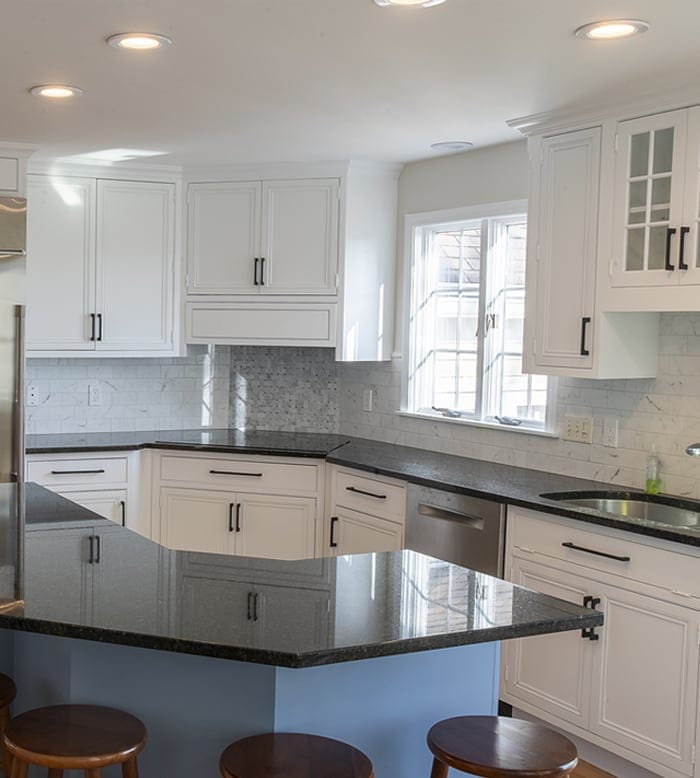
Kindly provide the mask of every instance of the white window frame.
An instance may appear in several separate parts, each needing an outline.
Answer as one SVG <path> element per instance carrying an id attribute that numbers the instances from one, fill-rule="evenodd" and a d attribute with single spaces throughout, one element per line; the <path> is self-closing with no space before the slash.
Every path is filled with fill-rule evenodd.
<path id="1" fill-rule="evenodd" d="M 409 371 L 411 360 L 411 298 L 418 257 L 416 250 L 418 242 L 417 232 L 427 227 L 443 227 L 455 223 L 491 219 L 507 218 L 527 213 L 527 200 L 509 201 L 420 213 L 407 214 L 405 218 L 404 246 L 403 333 L 403 355 L 400 415 L 506 431 L 551 437 L 556 437 L 556 379 L 549 376 L 547 384 L 547 406 L 544 425 L 530 426 L 526 423 L 516 426 L 502 424 L 495 420 L 469 417 L 449 418 L 438 412 L 423 409 L 419 412 L 411 409 L 409 405 Z M 478 404 L 482 407 L 481 396 L 483 389 L 483 368 L 482 359 L 486 350 L 483 344 L 479 350 L 478 370 L 480 378 L 477 385 Z M 486 283 L 481 282 L 479 294 L 479 315 L 484 316 L 484 299 L 486 292 Z M 479 327 L 479 340 L 485 338 L 483 319 Z"/>

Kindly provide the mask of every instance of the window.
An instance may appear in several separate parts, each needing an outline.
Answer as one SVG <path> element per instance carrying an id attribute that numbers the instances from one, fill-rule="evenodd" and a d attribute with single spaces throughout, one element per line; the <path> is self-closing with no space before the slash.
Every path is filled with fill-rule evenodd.
<path id="1" fill-rule="evenodd" d="M 408 245 L 411 252 L 408 364 L 405 386 L 405 410 L 414 413 L 539 430 L 548 430 L 548 377 L 522 374 L 526 239 L 527 226 L 524 201 L 442 214 L 428 214 L 409 217 Z"/>

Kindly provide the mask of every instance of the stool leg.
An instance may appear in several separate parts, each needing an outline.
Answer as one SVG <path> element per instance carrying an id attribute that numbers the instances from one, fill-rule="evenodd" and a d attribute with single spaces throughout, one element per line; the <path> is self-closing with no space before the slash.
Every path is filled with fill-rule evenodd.
<path id="1" fill-rule="evenodd" d="M 89 768 L 84 770 L 85 778 L 101 778 L 101 768 Z"/>
<path id="2" fill-rule="evenodd" d="M 4 746 L 5 745 L 0 745 L 2 765 L 3 772 L 7 778 L 10 778 L 12 763 L 12 758 L 10 754 Z M 0 744 L 2 741 L 6 727 L 10 719 L 8 707 L 0 708 Z"/>
<path id="3" fill-rule="evenodd" d="M 28 772 L 28 764 L 20 761 L 19 759 L 15 757 L 12 763 L 11 778 L 27 778 Z"/>
<path id="4" fill-rule="evenodd" d="M 55 768 L 50 768 L 48 774 L 48 778 L 63 778 L 63 769 Z"/>
<path id="5" fill-rule="evenodd" d="M 135 757 L 123 763 L 122 764 L 122 774 L 123 778 L 139 778 L 138 773 L 137 759 Z"/>
<path id="6" fill-rule="evenodd" d="M 449 769 L 447 765 L 446 765 L 436 758 L 434 758 L 431 773 L 431 778 L 447 778 Z"/>

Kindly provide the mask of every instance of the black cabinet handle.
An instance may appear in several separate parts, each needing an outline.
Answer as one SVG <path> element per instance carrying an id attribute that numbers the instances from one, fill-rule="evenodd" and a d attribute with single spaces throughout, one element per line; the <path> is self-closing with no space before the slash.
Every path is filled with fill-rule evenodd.
<path id="1" fill-rule="evenodd" d="M 684 226 L 680 227 L 679 250 L 679 270 L 688 270 L 689 268 L 688 264 L 684 262 L 685 246 L 685 240 L 686 236 L 690 231 L 690 227 Z"/>
<path id="2" fill-rule="evenodd" d="M 370 497 L 381 500 L 387 499 L 387 495 L 379 494 L 374 493 L 362 490 L 352 486 L 347 486 L 346 490 L 354 493 Z"/>
<path id="3" fill-rule="evenodd" d="M 236 515 L 235 530 L 236 534 L 241 532 L 240 523 L 241 507 L 241 503 L 236 504 Z"/>
<path id="4" fill-rule="evenodd" d="M 91 322 L 91 332 L 89 340 L 94 342 L 96 339 L 96 314 L 92 313 L 90 314 Z"/>
<path id="5" fill-rule="evenodd" d="M 665 269 L 668 271 L 675 271 L 675 266 L 671 262 L 671 244 L 673 236 L 676 234 L 676 228 L 669 227 L 667 229 L 666 242 L 665 265 Z"/>
<path id="6" fill-rule="evenodd" d="M 106 470 L 102 469 L 94 469 L 92 470 L 64 470 L 60 471 L 54 470 L 51 471 L 51 475 L 74 475 L 97 474 L 104 474 Z"/>
<path id="7" fill-rule="evenodd" d="M 265 257 L 262 257 L 260 261 L 261 262 L 260 283 L 261 286 L 265 286 Z"/>
<path id="8" fill-rule="evenodd" d="M 595 631 L 595 627 L 590 627 L 581 629 L 581 638 L 588 639 L 591 641 L 595 641 L 599 640 L 599 636 Z M 583 606 L 592 610 L 595 611 L 597 606 L 600 604 L 601 600 L 592 596 L 584 596 L 583 601 Z"/>
<path id="9" fill-rule="evenodd" d="M 258 602 L 259 594 L 255 593 L 253 597 L 253 621 L 256 622 L 258 621 Z"/>
<path id="10" fill-rule="evenodd" d="M 126 527 L 126 502 L 124 501 L 120 501 L 120 504 L 122 516 L 122 527 Z"/>
<path id="11" fill-rule="evenodd" d="M 337 542 L 335 539 L 335 528 L 339 520 L 337 516 L 331 518 L 330 531 L 330 547 L 333 548 L 337 547 Z"/>
<path id="12" fill-rule="evenodd" d="M 258 278 L 258 270 L 259 258 L 256 257 L 254 260 L 254 285 L 257 286 L 259 285 Z"/>
<path id="13" fill-rule="evenodd" d="M 235 508 L 235 503 L 230 503 L 229 506 L 229 519 L 228 528 L 230 533 L 234 532 L 233 516 L 234 506 Z"/>
<path id="14" fill-rule="evenodd" d="M 98 341 L 103 341 L 103 316 L 100 312 L 98 315 L 97 313 L 98 329 L 98 333 L 96 339 Z"/>
<path id="15" fill-rule="evenodd" d="M 248 592 L 247 599 L 247 620 L 252 621 L 252 606 L 253 592 Z"/>
<path id="16" fill-rule="evenodd" d="M 95 536 L 91 535 L 88 536 L 89 548 L 89 556 L 88 563 L 93 565 L 95 561 L 94 544 Z"/>
<path id="17" fill-rule="evenodd" d="M 213 475 L 219 475 L 240 476 L 253 477 L 258 478 L 263 477 L 263 473 L 238 472 L 234 471 L 230 471 L 210 470 L 209 473 Z"/>
<path id="18" fill-rule="evenodd" d="M 591 322 L 591 317 L 582 317 L 581 331 L 580 356 L 590 356 L 590 350 L 586 348 L 587 340 L 587 329 Z"/>
<path id="19" fill-rule="evenodd" d="M 95 563 L 100 565 L 101 559 L 101 536 L 97 535 L 93 537 L 95 537 L 96 545 L 96 552 Z"/>
<path id="20" fill-rule="evenodd" d="M 631 561 L 631 557 L 627 556 L 619 556 L 579 546 L 571 542 L 563 542 L 562 546 L 567 548 L 594 555 L 626 563 Z"/>

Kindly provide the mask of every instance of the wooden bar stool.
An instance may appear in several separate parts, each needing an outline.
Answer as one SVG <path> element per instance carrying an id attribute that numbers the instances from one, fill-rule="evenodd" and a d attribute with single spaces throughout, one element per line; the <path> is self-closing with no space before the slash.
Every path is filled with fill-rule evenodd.
<path id="1" fill-rule="evenodd" d="M 0 674 L 0 739 L 3 737 L 8 723 L 10 719 L 9 708 L 11 702 L 15 699 L 17 691 L 13 681 L 8 675 Z M 10 774 L 11 758 L 5 748 L 0 745 L 0 754 L 2 761 L 2 765 L 3 773 L 9 778 Z"/>
<path id="2" fill-rule="evenodd" d="M 565 737 L 543 726 L 527 721 L 495 716 L 464 716 L 445 720 L 433 725 L 428 734 L 428 745 L 434 756 L 431 778 L 446 778 L 450 767 L 459 771 L 487 778 L 562 778 L 569 775 L 579 762 L 575 745 Z"/>
<path id="3" fill-rule="evenodd" d="M 373 778 L 373 768 L 369 759 L 359 750 L 343 742 L 323 737 L 305 734 L 270 733 L 250 737 L 234 742 L 222 754 L 220 760 L 220 770 L 222 778 Z"/>
<path id="4" fill-rule="evenodd" d="M 138 778 L 137 755 L 144 747 L 146 740 L 146 729 L 140 720 L 128 713 L 105 707 L 86 705 L 62 705 L 35 709 L 21 714 L 10 721 L 4 734 L 4 744 L 12 758 L 11 778 L 26 778 L 29 764 L 49 768 L 49 778 L 62 778 L 64 770 L 83 770 L 86 778 L 100 778 L 102 767 L 121 764 L 123 778 Z"/>

